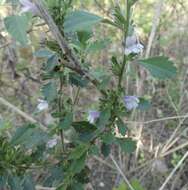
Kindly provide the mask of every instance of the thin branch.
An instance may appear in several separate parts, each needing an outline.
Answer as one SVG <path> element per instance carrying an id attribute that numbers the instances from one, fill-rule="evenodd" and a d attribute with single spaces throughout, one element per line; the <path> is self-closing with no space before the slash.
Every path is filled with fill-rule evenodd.
<path id="1" fill-rule="evenodd" d="M 171 149 L 171 150 L 165 152 L 160 155 L 162 157 L 164 157 L 170 154 L 182 149 L 186 147 L 187 145 L 188 147 L 188 142 L 184 142 L 186 143 L 183 143 L 180 145 L 176 147 Z"/>
<path id="2" fill-rule="evenodd" d="M 126 182 L 128 186 L 131 190 L 135 190 L 132 186 L 127 178 L 117 163 L 113 157 L 114 156 L 110 156 L 110 157 L 117 169 L 119 173 L 120 173 L 124 180 Z"/>
<path id="3" fill-rule="evenodd" d="M 36 188 L 36 190 L 56 190 L 56 188 L 50 187 L 45 187 L 37 185 Z"/>
<path id="4" fill-rule="evenodd" d="M 165 187 L 168 183 L 175 173 L 177 171 L 184 161 L 188 156 L 188 151 L 187 151 L 182 158 L 175 167 L 166 179 L 165 181 L 159 189 L 160 190 L 164 190 Z"/>
<path id="5" fill-rule="evenodd" d="M 188 115 L 182 115 L 178 116 L 166 117 L 157 119 L 146 121 L 141 122 L 143 121 L 125 121 L 125 123 L 130 124 L 150 124 L 156 122 L 164 121 L 169 120 L 173 120 L 177 119 L 186 118 L 184 119 L 188 118 Z"/>
<path id="6" fill-rule="evenodd" d="M 41 129 L 46 130 L 46 127 L 42 124 L 40 123 L 32 117 L 15 106 L 6 100 L 4 98 L 0 97 L 0 104 L 2 104 L 6 106 L 11 109 L 11 110 L 15 112 L 24 118 L 28 121 L 35 124 L 36 123 L 40 124 Z"/>
<path id="7" fill-rule="evenodd" d="M 0 49 L 4 48 L 10 45 L 11 43 L 12 42 L 8 42 L 0 46 Z"/>
<path id="8" fill-rule="evenodd" d="M 151 49 L 153 41 L 155 37 L 156 31 L 159 24 L 161 12 L 164 0 L 159 0 L 157 4 L 156 3 L 155 15 L 154 15 L 152 27 L 148 42 L 147 48 L 146 51 L 146 56 L 144 57 L 148 58 L 150 54 Z"/>
<path id="9" fill-rule="evenodd" d="M 34 2 L 40 13 L 40 15 L 44 20 L 48 26 L 53 36 L 57 42 L 60 47 L 62 51 L 62 52 L 66 54 L 68 59 L 69 59 L 68 65 L 65 65 L 69 68 L 75 71 L 81 75 L 86 77 L 89 80 L 96 86 L 98 85 L 98 81 L 94 79 L 93 79 L 88 75 L 88 71 L 83 69 L 81 66 L 81 64 L 78 59 L 69 46 L 66 40 L 62 35 L 58 27 L 51 16 L 48 11 L 40 0 L 34 0 Z"/>

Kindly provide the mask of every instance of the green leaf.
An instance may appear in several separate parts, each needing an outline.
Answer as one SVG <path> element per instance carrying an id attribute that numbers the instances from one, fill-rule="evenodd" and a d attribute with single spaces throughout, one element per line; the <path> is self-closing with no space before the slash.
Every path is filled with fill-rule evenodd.
<path id="1" fill-rule="evenodd" d="M 35 185 L 33 180 L 31 176 L 25 176 L 23 183 L 23 190 L 35 190 Z"/>
<path id="2" fill-rule="evenodd" d="M 51 102 L 56 99 L 57 95 L 57 88 L 55 82 L 51 82 L 47 83 L 47 84 L 43 86 L 42 91 L 43 94 L 45 98 L 48 102 Z"/>
<path id="3" fill-rule="evenodd" d="M 55 165 L 51 166 L 48 170 L 48 176 L 46 177 L 44 183 L 43 181 L 44 186 L 50 187 L 53 186 L 53 185 L 55 181 L 56 185 L 60 184 L 63 180 L 64 179 L 64 175 L 62 167 L 57 164 L 58 165 Z"/>
<path id="4" fill-rule="evenodd" d="M 102 50 L 109 46 L 110 42 L 110 40 L 108 39 L 103 39 L 105 40 L 96 41 L 89 44 L 89 46 L 88 46 L 86 51 L 89 53 L 94 53 Z"/>
<path id="5" fill-rule="evenodd" d="M 66 33 L 70 32 L 83 31 L 90 31 L 95 24 L 99 23 L 102 19 L 102 18 L 94 14 L 87 12 L 79 10 L 73 12 L 65 18 L 64 27 Z"/>
<path id="6" fill-rule="evenodd" d="M 139 181 L 135 179 L 133 180 L 131 180 L 131 184 L 134 190 L 143 190 L 145 189 L 141 186 Z M 113 190 L 129 190 L 129 188 L 126 183 L 125 185 L 125 182 L 122 182 L 117 188 L 113 188 Z"/>
<path id="7" fill-rule="evenodd" d="M 100 151 L 99 152 L 99 147 L 96 145 L 92 145 L 89 150 L 89 154 L 93 155 L 98 156 Z"/>
<path id="8" fill-rule="evenodd" d="M 9 185 L 11 190 L 22 190 L 21 181 L 19 177 L 15 176 L 12 176 L 12 175 L 8 177 L 8 185 Z"/>
<path id="9" fill-rule="evenodd" d="M 38 58 L 47 58 L 48 59 L 52 57 L 53 55 L 54 57 L 54 52 L 51 51 L 47 49 L 40 49 L 34 53 L 34 56 Z"/>
<path id="10" fill-rule="evenodd" d="M 21 145 L 28 149 L 31 148 L 33 148 L 39 145 L 45 144 L 49 139 L 48 134 L 44 132 L 34 125 L 30 125 L 32 124 L 22 127 L 18 128 L 12 138 L 11 143 L 11 144 L 16 145 Z"/>
<path id="11" fill-rule="evenodd" d="M 101 152 L 105 158 L 106 157 L 109 156 L 111 150 L 111 146 L 109 144 L 103 143 L 101 147 Z"/>
<path id="12" fill-rule="evenodd" d="M 144 189 L 141 185 L 139 181 L 136 179 L 132 179 L 134 180 L 131 180 L 132 187 L 136 190 L 144 190 Z"/>
<path id="13" fill-rule="evenodd" d="M 89 147 L 89 145 L 87 144 L 80 144 L 80 145 L 73 149 L 70 154 L 69 157 L 69 159 L 79 159 L 82 155 L 86 153 Z"/>
<path id="14" fill-rule="evenodd" d="M 150 108 L 151 106 L 150 102 L 144 98 L 139 98 L 139 102 L 140 101 L 138 106 L 137 109 L 144 110 L 146 110 Z"/>
<path id="15" fill-rule="evenodd" d="M 49 58 L 48 58 L 45 68 L 45 70 L 49 72 L 52 71 L 53 71 L 53 70 L 58 64 L 58 60 L 57 55 L 53 54 L 55 55 L 53 55 Z"/>
<path id="16" fill-rule="evenodd" d="M 92 140 L 95 135 L 95 133 L 96 129 L 97 129 L 95 125 L 88 123 L 90 122 L 84 121 L 79 121 L 81 122 L 76 122 L 72 123 L 72 125 L 78 134 L 79 140 L 83 142 L 88 142 Z"/>
<path id="17" fill-rule="evenodd" d="M 83 168 L 84 170 L 86 158 L 86 154 L 84 154 L 78 159 L 74 160 L 70 167 L 70 170 L 71 172 L 77 174 L 75 173 L 80 173 L 82 170 Z"/>
<path id="18" fill-rule="evenodd" d="M 71 190 L 84 190 L 84 188 L 83 184 L 76 182 L 78 183 L 73 183 L 71 187 Z"/>
<path id="19" fill-rule="evenodd" d="M 67 113 L 62 121 L 60 122 L 59 127 L 60 128 L 64 130 L 68 129 L 71 125 L 73 121 L 73 113 L 71 112 L 72 113 Z"/>
<path id="20" fill-rule="evenodd" d="M 114 75 L 119 76 L 121 72 L 121 64 L 120 64 L 115 56 L 112 56 L 111 60 L 112 64 L 112 71 Z"/>
<path id="21" fill-rule="evenodd" d="M 138 0 L 128 0 L 128 2 L 129 6 L 133 6 Z"/>
<path id="22" fill-rule="evenodd" d="M 7 31 L 12 37 L 23 45 L 26 45 L 28 41 L 27 39 L 27 35 L 28 21 L 26 16 L 22 16 L 14 15 L 13 16 L 9 16 L 4 19 L 4 23 Z"/>
<path id="23" fill-rule="evenodd" d="M 96 125 L 97 125 L 98 128 L 103 128 L 108 124 L 111 114 L 110 110 L 108 109 L 106 109 L 100 113 L 100 116 L 98 120 Z"/>
<path id="24" fill-rule="evenodd" d="M 89 81 L 81 76 L 75 73 L 69 73 L 69 79 L 70 83 L 76 86 L 82 87 L 86 87 Z"/>
<path id="25" fill-rule="evenodd" d="M 131 152 L 135 151 L 136 147 L 136 142 L 134 141 L 130 138 L 117 138 L 116 140 L 117 142 L 120 146 L 123 152 L 124 151 L 126 153 L 133 153 Z"/>
<path id="26" fill-rule="evenodd" d="M 6 186 L 7 178 L 6 176 L 0 176 L 0 190 L 2 187 L 2 189 Z"/>
<path id="27" fill-rule="evenodd" d="M 102 137 L 102 141 L 106 144 L 112 144 L 113 143 L 115 139 L 114 136 L 111 132 L 107 132 L 109 133 L 105 133 Z"/>
<path id="28" fill-rule="evenodd" d="M 139 60 L 139 62 L 138 63 L 145 67 L 145 68 L 149 70 L 152 76 L 160 79 L 164 79 L 171 78 L 175 76 L 177 72 L 176 68 L 173 64 L 173 62 L 169 60 L 169 58 L 161 56 L 157 57 L 155 57 L 147 59 Z"/>
<path id="29" fill-rule="evenodd" d="M 125 182 L 122 182 L 117 188 L 113 188 L 113 190 L 128 190 L 127 185 L 126 186 Z"/>
<path id="30" fill-rule="evenodd" d="M 124 122 L 120 119 L 118 119 L 116 123 L 120 134 L 123 136 L 125 136 L 125 135 L 127 131 L 127 125 L 123 123 Z"/>

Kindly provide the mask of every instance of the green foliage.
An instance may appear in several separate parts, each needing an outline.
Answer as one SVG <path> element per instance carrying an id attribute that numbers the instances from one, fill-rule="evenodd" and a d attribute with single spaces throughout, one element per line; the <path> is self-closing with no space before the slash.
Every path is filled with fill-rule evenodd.
<path id="1" fill-rule="evenodd" d="M 139 62 L 138 63 L 145 67 L 145 68 L 149 70 L 153 77 L 155 77 L 161 79 L 166 79 L 171 78 L 175 76 L 177 71 L 175 66 L 173 66 L 173 62 L 169 60 L 169 58 L 161 56 L 157 57 L 150 58 L 143 60 L 139 60 Z"/>
<path id="2" fill-rule="evenodd" d="M 81 87 L 86 87 L 89 81 L 85 78 L 80 76 L 81 75 L 79 75 L 75 73 L 71 73 L 73 72 L 69 73 L 69 79 L 70 83 L 76 86 Z"/>
<path id="3" fill-rule="evenodd" d="M 59 128 L 64 130 L 68 129 L 71 125 L 73 121 L 73 113 L 71 112 L 72 113 L 67 113 L 62 121 L 60 121 L 59 126 Z"/>
<path id="4" fill-rule="evenodd" d="M 27 36 L 28 22 L 28 18 L 24 15 L 25 16 L 11 15 L 13 16 L 9 16 L 4 19 L 4 23 L 8 33 L 17 41 L 20 42 L 21 45 L 26 45 L 28 41 Z"/>
<path id="5" fill-rule="evenodd" d="M 90 31 L 95 24 L 99 23 L 102 19 L 102 18 L 98 16 L 88 12 L 78 10 L 73 12 L 65 18 L 64 26 L 65 30 L 66 33 L 70 32 L 85 31 Z"/>
<path id="6" fill-rule="evenodd" d="M 135 151 L 136 147 L 136 142 L 134 141 L 130 138 L 117 138 L 116 140 L 117 144 L 119 144 L 123 152 L 124 151 L 126 153 L 131 153 Z"/>
<path id="7" fill-rule="evenodd" d="M 119 118 L 116 122 L 118 129 L 119 133 L 123 136 L 125 136 L 125 135 L 127 131 L 127 125 L 123 123 L 124 122 L 120 119 Z"/>
<path id="8" fill-rule="evenodd" d="M 48 134 L 47 134 L 40 129 L 34 125 L 26 125 L 26 126 L 18 128 L 12 138 L 11 142 L 14 146 L 19 145 L 23 146 L 28 149 L 32 148 L 36 148 L 35 147 L 46 143 L 49 139 Z"/>
<path id="9" fill-rule="evenodd" d="M 29 171 L 40 171 L 45 178 L 40 181 L 44 186 L 55 187 L 60 190 L 80 190 L 84 189 L 84 184 L 89 182 L 88 176 L 90 171 L 87 165 L 87 159 L 93 155 L 102 155 L 105 157 L 109 156 L 112 146 L 119 146 L 126 155 L 134 152 L 136 148 L 136 142 L 132 138 L 134 135 L 130 129 L 128 134 L 128 126 L 124 123 L 124 119 L 130 118 L 131 110 L 127 111 L 125 99 L 127 88 L 125 78 L 128 63 L 134 61 L 148 69 L 153 76 L 160 79 L 167 79 L 175 76 L 177 71 L 172 62 L 166 57 L 161 56 L 146 59 L 138 60 L 139 53 L 132 54 L 128 55 L 115 52 L 106 57 L 111 59 L 104 64 L 96 67 L 92 63 L 92 57 L 104 49 L 109 47 L 113 40 L 113 36 L 110 36 L 98 39 L 98 31 L 92 30 L 95 25 L 103 22 L 114 27 L 115 31 L 120 33 L 121 38 L 121 43 L 126 46 L 125 42 L 128 35 L 132 35 L 134 28 L 131 8 L 138 0 L 128 0 L 125 6 L 116 5 L 113 10 L 111 19 L 105 19 L 92 13 L 80 10 L 73 11 L 73 1 L 45 0 L 46 4 L 51 15 L 60 31 L 64 49 L 62 50 L 58 43 L 56 36 L 47 35 L 45 46 L 34 53 L 37 60 L 45 62 L 41 65 L 42 85 L 42 94 L 44 99 L 48 101 L 49 107 L 48 111 L 54 119 L 54 124 L 49 127 L 48 125 L 44 131 L 38 125 L 30 124 L 19 127 L 14 131 L 10 138 L 4 137 L 5 131 L 11 126 L 0 120 L 0 162 L 0 188 L 7 186 L 10 190 L 34 190 L 36 185 Z M 15 39 L 23 45 L 27 45 L 27 38 L 28 18 L 26 15 L 20 16 L 7 16 L 4 21 L 7 32 Z M 81 104 L 85 104 L 85 100 L 79 101 L 79 99 L 86 99 L 85 93 L 90 96 L 94 96 L 93 91 L 90 91 L 91 83 L 93 88 L 100 93 L 100 98 L 90 108 L 94 106 L 98 108 L 95 116 L 90 115 L 89 117 L 94 117 L 90 121 L 84 120 L 86 110 L 80 109 Z M 150 107 L 149 101 L 143 97 L 139 97 L 139 105 L 130 102 L 133 106 L 142 112 Z M 135 190 L 144 190 L 137 180 L 132 180 L 131 184 Z M 129 188 L 124 182 L 115 190 L 129 190 Z M 37 22 L 36 16 L 32 21 Z M 68 89 L 71 88 L 71 95 Z"/>
<path id="10" fill-rule="evenodd" d="M 87 142 L 93 141 L 92 140 L 95 136 L 95 132 L 97 128 L 92 124 L 88 123 L 90 122 L 84 121 L 80 121 L 82 122 L 76 122 L 72 123 L 72 125 L 76 131 L 78 135 L 78 141 L 84 142 L 88 143 Z"/>
<path id="11" fill-rule="evenodd" d="M 55 82 L 51 82 L 47 83 L 47 84 L 43 86 L 42 91 L 43 94 L 45 98 L 48 102 L 50 102 L 54 101 L 57 97 L 57 88 Z"/>
<path id="12" fill-rule="evenodd" d="M 102 111 L 100 115 L 99 119 L 97 123 L 97 127 L 100 129 L 103 128 L 108 124 L 111 114 L 109 109 L 106 109 Z"/>
<path id="13" fill-rule="evenodd" d="M 139 99 L 140 102 L 139 103 L 138 109 L 142 110 L 146 110 L 150 108 L 151 106 L 150 102 L 146 99 L 142 97 L 140 98 Z"/>
<path id="14" fill-rule="evenodd" d="M 131 181 L 131 185 L 134 189 L 135 190 L 144 190 L 144 188 L 143 188 L 138 180 L 135 179 Z M 129 186 L 124 182 L 122 182 L 117 188 L 113 188 L 113 190 L 130 190 Z"/>
<path id="15" fill-rule="evenodd" d="M 51 51 L 47 49 L 40 49 L 34 53 L 34 56 L 38 58 L 45 58 L 50 59 L 53 55 L 54 57 L 54 53 Z"/>

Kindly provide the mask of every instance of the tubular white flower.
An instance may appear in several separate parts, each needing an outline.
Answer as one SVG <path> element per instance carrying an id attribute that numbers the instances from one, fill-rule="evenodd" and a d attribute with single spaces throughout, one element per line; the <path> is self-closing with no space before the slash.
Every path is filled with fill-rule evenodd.
<path id="1" fill-rule="evenodd" d="M 34 3 L 29 0 L 19 0 L 22 6 L 21 11 L 21 13 L 30 12 L 34 15 L 38 15 L 39 13 L 37 8 Z"/>
<path id="2" fill-rule="evenodd" d="M 37 106 L 37 110 L 40 111 L 42 111 L 48 109 L 48 102 L 44 100 L 38 99 L 39 103 Z"/>
<path id="3" fill-rule="evenodd" d="M 125 106 L 127 109 L 129 111 L 133 109 L 136 109 L 139 105 L 140 100 L 139 99 L 137 96 L 125 96 L 124 99 Z"/>
<path id="4" fill-rule="evenodd" d="M 52 148 L 57 145 L 57 141 L 58 142 L 56 138 L 49 140 L 46 145 L 47 148 Z"/>
<path id="5" fill-rule="evenodd" d="M 89 111 L 89 116 L 88 114 L 87 120 L 92 124 L 96 121 L 97 117 L 98 119 L 100 115 L 100 112 L 96 111 L 91 110 L 93 111 Z"/>
<path id="6" fill-rule="evenodd" d="M 128 36 L 126 39 L 125 46 L 125 52 L 124 50 L 125 55 L 128 55 L 132 53 L 134 54 L 138 54 L 142 52 L 144 47 L 139 41 L 136 35 L 134 33 L 132 36 Z"/>

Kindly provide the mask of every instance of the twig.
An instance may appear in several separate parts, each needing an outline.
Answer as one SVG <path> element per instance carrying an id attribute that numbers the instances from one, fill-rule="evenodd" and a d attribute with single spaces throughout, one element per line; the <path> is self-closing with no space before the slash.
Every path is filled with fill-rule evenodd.
<path id="1" fill-rule="evenodd" d="M 48 26 L 53 36 L 57 42 L 61 49 L 63 53 L 65 53 L 67 57 L 69 60 L 67 67 L 75 71 L 81 75 L 82 76 L 84 76 L 89 80 L 96 86 L 97 86 L 99 82 L 96 80 L 91 78 L 88 74 L 87 70 L 84 70 L 81 66 L 81 62 L 80 64 L 79 60 L 68 45 L 67 41 L 66 40 L 62 35 L 58 27 L 51 16 L 48 11 L 40 0 L 34 0 L 34 2 L 40 13 L 40 15 L 44 20 Z"/>
<path id="2" fill-rule="evenodd" d="M 18 108 L 6 100 L 4 98 L 0 97 L 0 104 L 2 104 L 6 106 L 12 110 L 17 113 L 28 121 L 32 123 L 36 123 L 40 124 L 41 129 L 46 130 L 46 127 L 42 124 L 40 123 L 32 117 L 26 113 L 22 111 Z"/>
<path id="3" fill-rule="evenodd" d="M 164 190 L 165 186 L 167 185 L 169 181 L 173 176 L 175 173 L 179 168 L 184 161 L 187 157 L 188 155 L 188 151 L 187 151 L 182 158 L 178 163 L 176 166 L 169 175 L 166 179 L 165 181 L 159 189 L 160 190 Z"/>
<path id="4" fill-rule="evenodd" d="M 99 157 L 95 156 L 93 158 L 98 161 L 105 165 L 114 170 L 116 170 L 116 168 L 109 163 Z"/>
<path id="5" fill-rule="evenodd" d="M 159 0 L 156 6 L 155 15 L 154 15 L 152 28 L 149 38 L 147 47 L 146 52 L 146 56 L 144 57 L 148 58 L 149 57 L 152 45 L 155 35 L 157 28 L 159 24 L 160 19 L 161 11 L 163 4 L 164 0 Z"/>
<path id="6" fill-rule="evenodd" d="M 162 157 L 164 157 L 168 155 L 181 149 L 187 146 L 188 146 L 188 142 L 184 142 L 186 143 L 183 143 L 180 145 L 170 150 L 165 152 L 160 155 Z"/>
<path id="7" fill-rule="evenodd" d="M 182 115 L 178 116 L 174 116 L 161 118 L 147 121 L 142 121 L 144 122 L 140 121 L 125 121 L 125 123 L 130 124 L 151 124 L 151 123 L 163 121 L 170 120 L 178 119 L 183 118 L 188 118 L 188 115 Z"/>
<path id="8" fill-rule="evenodd" d="M 4 48 L 11 44 L 11 42 L 8 42 L 0 46 L 0 49 Z"/>
<path id="9" fill-rule="evenodd" d="M 45 187 L 37 185 L 36 188 L 36 190 L 56 190 L 56 188 L 50 187 Z"/>
<path id="10" fill-rule="evenodd" d="M 113 157 L 114 156 L 110 156 L 110 157 L 117 169 L 119 173 L 120 173 L 124 180 L 126 182 L 128 186 L 131 190 L 135 190 L 132 186 L 127 178 L 117 163 Z"/>

